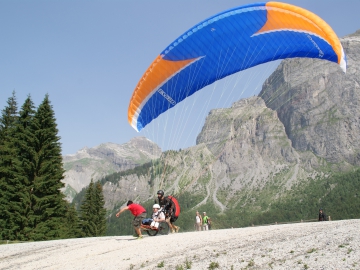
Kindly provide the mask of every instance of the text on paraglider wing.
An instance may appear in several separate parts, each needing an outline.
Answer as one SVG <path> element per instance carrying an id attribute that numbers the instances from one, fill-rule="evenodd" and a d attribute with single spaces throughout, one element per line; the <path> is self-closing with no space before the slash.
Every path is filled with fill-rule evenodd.
<path id="1" fill-rule="evenodd" d="M 323 51 L 322 51 L 315 41 L 314 41 L 310 35 L 307 35 L 307 36 L 309 39 L 313 44 L 319 51 L 319 56 L 321 59 L 324 55 Z"/>
<path id="2" fill-rule="evenodd" d="M 176 105 L 176 102 L 167 94 L 166 94 L 161 88 L 156 91 L 161 94 L 170 104 L 175 105 Z"/>

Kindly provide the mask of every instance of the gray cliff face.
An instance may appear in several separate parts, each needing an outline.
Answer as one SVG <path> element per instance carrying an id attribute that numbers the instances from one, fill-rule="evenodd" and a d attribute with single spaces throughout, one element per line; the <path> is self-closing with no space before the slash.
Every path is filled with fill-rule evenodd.
<path id="1" fill-rule="evenodd" d="M 212 176 L 210 181 L 216 187 L 213 191 L 211 197 L 219 197 L 220 193 L 227 194 L 222 202 L 219 198 L 219 203 L 225 208 L 239 190 L 261 188 L 265 186 L 269 181 L 273 181 L 277 178 L 284 186 L 289 186 L 300 177 L 304 175 L 309 176 L 299 165 L 301 159 L 299 154 L 295 151 L 291 145 L 291 141 L 288 139 L 283 125 L 278 118 L 276 112 L 266 107 L 264 101 L 258 97 L 252 97 L 250 98 L 241 100 L 233 104 L 232 108 L 214 110 L 209 113 L 204 126 L 197 139 L 197 144 L 205 144 L 210 150 L 214 154 L 216 162 L 212 163 L 211 170 Z M 218 132 L 219 128 L 224 132 Z"/>
<path id="2" fill-rule="evenodd" d="M 151 160 L 159 158 L 161 154 L 161 149 L 154 143 L 144 137 L 137 137 L 122 145 L 111 143 L 105 143 L 93 148 L 84 148 L 72 155 L 67 155 L 63 157 L 64 167 L 66 171 L 64 180 L 65 186 L 65 194 L 68 195 L 68 199 L 72 200 L 73 195 L 69 194 L 66 194 L 66 190 L 72 189 L 76 192 L 80 191 L 90 183 L 91 179 L 95 181 L 103 177 L 112 173 L 134 168 L 134 167 L 145 163 Z"/>
<path id="3" fill-rule="evenodd" d="M 345 162 L 347 164 L 359 166 L 360 162 L 359 150 L 360 146 L 360 43 L 360 31 L 341 40 L 347 57 L 347 71 L 345 75 L 338 65 L 324 60 L 302 59 L 294 59 L 283 61 L 277 69 L 266 81 L 260 94 L 269 108 L 276 110 L 280 120 L 284 124 L 287 135 L 295 149 L 302 152 L 309 151 L 331 163 Z"/>
<path id="4" fill-rule="evenodd" d="M 232 108 L 214 110 L 209 113 L 205 124 L 201 132 L 197 138 L 197 144 L 204 143 L 211 151 L 215 155 L 219 156 L 220 159 L 227 160 L 234 164 L 228 168 L 234 172 L 240 173 L 242 170 L 243 159 L 252 160 L 263 159 L 280 160 L 291 164 L 297 160 L 292 153 L 292 149 L 291 144 L 286 135 L 283 125 L 279 120 L 275 111 L 273 111 L 265 106 L 265 102 L 260 97 L 252 97 L 250 98 L 241 100 L 233 104 Z M 234 157 L 229 159 L 230 156 Z"/>

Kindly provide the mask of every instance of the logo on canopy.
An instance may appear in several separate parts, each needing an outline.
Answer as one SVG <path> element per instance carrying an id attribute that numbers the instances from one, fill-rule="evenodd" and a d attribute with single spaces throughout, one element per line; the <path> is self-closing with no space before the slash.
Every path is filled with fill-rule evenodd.
<path id="1" fill-rule="evenodd" d="M 156 91 L 161 94 L 170 104 L 175 105 L 176 105 L 176 102 L 166 93 L 165 93 L 161 88 Z"/>

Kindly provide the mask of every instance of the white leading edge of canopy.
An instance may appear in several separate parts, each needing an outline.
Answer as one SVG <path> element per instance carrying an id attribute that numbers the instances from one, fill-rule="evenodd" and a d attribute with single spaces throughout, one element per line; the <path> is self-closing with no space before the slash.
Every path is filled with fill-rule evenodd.
<path id="1" fill-rule="evenodd" d="M 346 56 L 344 52 L 342 45 L 341 47 L 341 51 L 342 55 L 341 57 L 340 64 L 339 64 L 344 73 L 346 73 L 347 65 Z"/>
<path id="2" fill-rule="evenodd" d="M 195 63 L 206 56 L 203 56 L 196 58 L 185 66 L 179 70 L 171 76 L 161 83 L 156 87 L 154 89 L 143 101 L 136 110 L 136 111 L 133 116 L 131 126 L 138 132 L 140 132 L 140 130 L 138 130 L 137 125 L 139 114 L 140 114 L 143 107 L 146 103 L 153 95 L 156 92 L 168 81 L 172 78 L 177 74 L 189 66 Z"/>

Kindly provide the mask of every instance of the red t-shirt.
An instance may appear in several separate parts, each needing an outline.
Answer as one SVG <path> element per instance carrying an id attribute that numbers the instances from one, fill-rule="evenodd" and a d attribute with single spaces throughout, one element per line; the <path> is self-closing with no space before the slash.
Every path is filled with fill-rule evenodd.
<path id="1" fill-rule="evenodd" d="M 138 204 L 133 203 L 129 205 L 128 208 L 134 216 L 137 216 L 144 212 L 146 212 L 145 208 Z"/>

